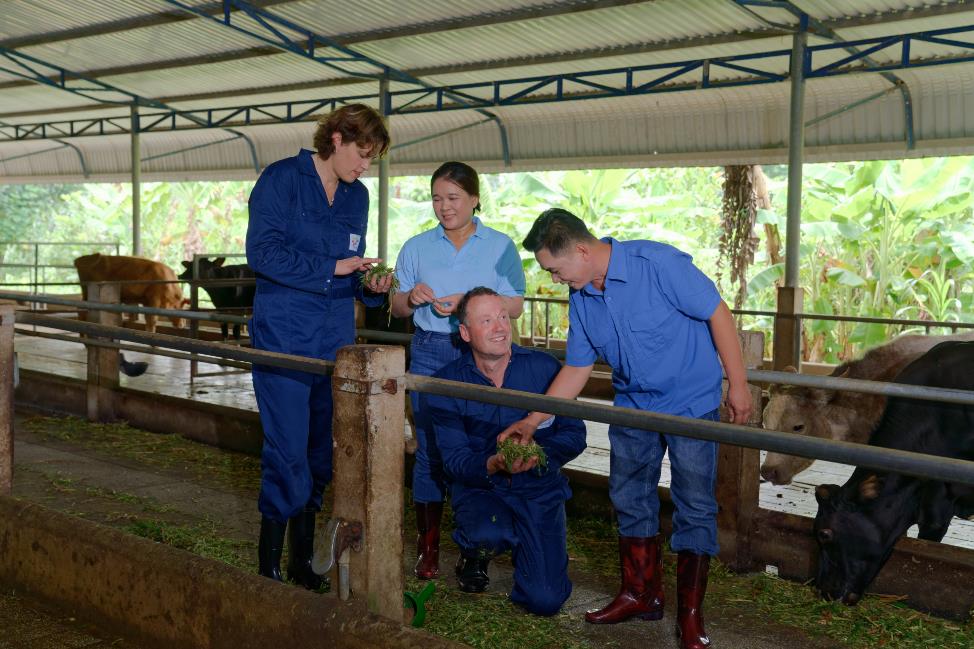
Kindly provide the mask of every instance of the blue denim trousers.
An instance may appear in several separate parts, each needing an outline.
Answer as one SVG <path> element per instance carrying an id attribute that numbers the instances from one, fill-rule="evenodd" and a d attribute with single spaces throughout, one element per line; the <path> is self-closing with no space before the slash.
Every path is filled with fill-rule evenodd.
<path id="1" fill-rule="evenodd" d="M 713 442 L 619 426 L 609 426 L 610 472 L 609 480 L 610 496 L 617 515 L 620 536 L 649 537 L 658 534 L 660 503 L 657 491 L 664 454 L 668 448 L 671 471 L 670 493 L 675 507 L 670 548 L 675 552 L 686 551 L 713 556 L 718 553 L 715 488 L 718 444 Z M 710 421 L 719 421 L 719 410 L 713 410 L 699 418 Z"/>
<path id="2" fill-rule="evenodd" d="M 418 446 L 414 459 L 413 478 L 413 501 L 422 503 L 442 502 L 446 491 L 442 469 L 442 462 L 437 448 L 428 410 L 423 407 L 424 401 L 420 393 L 413 391 L 410 395 L 414 421 L 416 439 Z M 430 376 L 452 361 L 461 356 L 463 348 L 458 334 L 447 334 L 416 329 L 410 347 L 410 373 L 426 376 Z"/>

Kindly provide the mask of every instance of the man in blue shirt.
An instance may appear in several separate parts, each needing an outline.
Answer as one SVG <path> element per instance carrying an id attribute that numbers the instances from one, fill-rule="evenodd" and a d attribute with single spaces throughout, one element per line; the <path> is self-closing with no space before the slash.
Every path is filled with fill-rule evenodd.
<path id="1" fill-rule="evenodd" d="M 555 615 L 571 593 L 572 585 L 567 573 L 566 521 L 564 503 L 571 495 L 567 479 L 559 469 L 585 449 L 585 426 L 580 420 L 563 417 L 548 418 L 539 427 L 534 439 L 545 450 L 546 467 L 537 466 L 537 458 L 515 460 L 510 467 L 497 449 L 497 434 L 527 413 L 520 409 L 434 395 L 425 395 L 449 488 L 456 527 L 453 537 L 462 552 L 455 571 L 461 591 L 482 592 L 488 585 L 487 569 L 490 558 L 510 549 L 514 566 L 514 584 L 509 599 L 536 615 Z M 544 390 L 558 373 L 561 364 L 548 354 L 512 344 L 510 319 L 503 300 L 494 290 L 480 286 L 466 293 L 455 310 L 463 340 L 469 344 L 469 351 L 433 375 L 440 378 L 487 386 L 534 392 Z"/>
<path id="2" fill-rule="evenodd" d="M 540 214 L 523 244 L 556 282 L 569 284 L 569 329 L 565 365 L 546 394 L 572 399 L 581 392 L 599 356 L 612 367 L 615 405 L 716 421 L 721 398 L 721 360 L 728 379 L 727 406 L 734 424 L 747 422 L 752 405 L 734 318 L 711 281 L 696 268 L 686 254 L 666 244 L 649 241 L 620 242 L 610 238 L 596 239 L 577 216 L 557 207 Z M 715 496 L 717 443 L 610 425 L 610 495 L 618 517 L 622 579 L 621 591 L 608 606 L 585 614 L 590 623 L 612 624 L 634 617 L 658 621 L 663 616 L 662 563 L 657 489 L 664 452 L 669 451 L 672 478 L 670 491 L 675 507 L 671 548 L 677 552 L 678 630 L 684 649 L 698 649 L 709 646 L 701 614 L 710 557 L 718 553 Z M 503 432 L 502 439 L 512 435 L 524 442 L 530 439 L 545 413 L 532 413 Z"/>

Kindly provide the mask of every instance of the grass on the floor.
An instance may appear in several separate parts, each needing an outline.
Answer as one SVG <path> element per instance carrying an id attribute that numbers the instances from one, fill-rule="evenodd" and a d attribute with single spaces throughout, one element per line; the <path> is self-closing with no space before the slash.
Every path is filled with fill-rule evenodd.
<path id="1" fill-rule="evenodd" d="M 925 615 L 889 598 L 868 596 L 856 607 L 822 601 L 810 587 L 763 574 L 733 575 L 716 561 L 711 573 L 707 599 L 709 610 L 735 606 L 752 611 L 756 622 L 787 625 L 813 636 L 824 636 L 854 649 L 880 647 L 885 649 L 974 648 L 974 622 L 956 623 Z M 162 469 L 177 468 L 224 486 L 256 492 L 259 484 L 259 460 L 239 453 L 223 451 L 175 436 L 149 433 L 121 424 L 92 424 L 77 418 L 34 417 L 25 421 L 25 427 L 35 434 L 72 443 Z M 444 566 L 424 627 L 433 633 L 479 647 L 495 649 L 585 648 L 594 646 L 578 633 L 578 625 L 565 614 L 546 619 L 530 615 L 513 606 L 502 592 L 473 596 L 454 589 L 450 566 Z M 214 524 L 182 526 L 140 517 L 127 521 L 126 530 L 162 542 L 248 570 L 254 567 L 240 556 L 253 554 L 253 545 L 224 538 Z M 614 526 L 604 519 L 569 517 L 568 546 L 573 569 L 614 579 L 618 577 L 618 546 Z M 673 592 L 674 558 L 668 552 L 664 560 L 669 594 Z M 407 489 L 405 520 L 408 534 L 413 534 L 415 518 Z M 65 491 L 79 488 L 68 476 L 58 476 L 54 486 Z M 420 591 L 422 583 L 409 578 L 406 589 Z M 443 522 L 448 528 L 451 518 L 447 509 Z M 443 530 L 444 543 L 448 543 L 450 529 Z M 100 494 L 124 500 L 124 494 Z"/>
<path id="2" fill-rule="evenodd" d="M 33 416 L 21 422 L 25 430 L 43 437 L 81 445 L 115 457 L 134 461 L 157 469 L 181 469 L 226 488 L 256 492 L 259 487 L 260 473 L 260 459 L 234 451 L 228 451 L 192 441 L 174 434 L 164 435 L 139 430 L 124 423 L 101 424 L 74 417 L 53 417 Z"/>

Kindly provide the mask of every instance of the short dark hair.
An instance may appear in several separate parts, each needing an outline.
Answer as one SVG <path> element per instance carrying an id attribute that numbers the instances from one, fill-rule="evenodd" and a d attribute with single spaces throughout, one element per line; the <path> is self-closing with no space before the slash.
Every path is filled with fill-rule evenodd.
<path id="1" fill-rule="evenodd" d="M 536 252 L 542 249 L 546 249 L 553 255 L 559 255 L 575 243 L 591 242 L 596 240 L 582 220 L 567 210 L 560 208 L 550 208 L 542 213 L 535 221 L 530 231 L 522 243 L 523 247 L 530 252 Z"/>
<path id="2" fill-rule="evenodd" d="M 433 174 L 430 181 L 431 193 L 433 184 L 438 179 L 443 178 L 455 184 L 465 191 L 468 195 L 480 197 L 479 182 L 479 177 L 475 169 L 465 163 L 456 161 L 449 161 L 442 164 Z M 474 213 L 481 209 L 481 205 L 479 199 L 477 204 L 474 208 Z"/>
<path id="3" fill-rule="evenodd" d="M 312 143 L 321 159 L 328 159 L 336 150 L 331 136 L 336 132 L 340 133 L 343 144 L 354 142 L 360 147 L 369 149 L 371 158 L 379 158 L 387 152 L 390 142 L 390 137 L 384 119 L 374 108 L 360 103 L 354 103 L 342 107 L 319 119 Z"/>
<path id="4" fill-rule="evenodd" d="M 464 324 L 467 313 L 468 306 L 471 299 L 481 296 L 500 296 L 497 292 L 490 288 L 482 286 L 478 286 L 465 293 L 458 303 L 454 312 L 457 318 L 459 323 Z"/>

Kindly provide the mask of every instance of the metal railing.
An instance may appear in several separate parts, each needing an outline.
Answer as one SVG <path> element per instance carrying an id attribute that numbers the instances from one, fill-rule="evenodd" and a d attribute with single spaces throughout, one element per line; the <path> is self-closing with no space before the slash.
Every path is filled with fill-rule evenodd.
<path id="1" fill-rule="evenodd" d="M 749 316 L 775 318 L 795 318 L 800 324 L 805 320 L 861 323 L 866 324 L 878 324 L 891 326 L 923 328 L 927 335 L 934 328 L 948 329 L 955 333 L 959 330 L 974 330 L 974 322 L 952 321 L 940 321 L 859 316 L 849 316 L 811 313 L 781 314 L 774 311 L 735 309 L 730 310 L 736 316 Z M 527 313 L 527 335 L 534 344 L 550 348 L 552 340 L 564 340 L 552 337 L 552 304 L 565 310 L 566 316 L 558 324 L 567 328 L 567 316 L 568 300 L 564 298 L 552 298 L 537 296 L 525 296 L 524 300 Z M 540 336 L 535 335 L 537 322 L 535 305 L 543 305 L 542 311 L 544 327 Z M 769 335 L 768 342 L 772 341 Z"/>
<path id="2" fill-rule="evenodd" d="M 718 442 L 894 472 L 940 481 L 947 481 L 974 486 L 974 462 L 932 455 L 803 436 L 742 426 L 660 414 L 639 410 L 552 397 L 526 392 L 461 383 L 407 373 L 405 380 L 406 389 L 565 416 Z M 16 322 L 71 331 L 89 336 L 130 341 L 147 345 L 320 374 L 331 374 L 335 367 L 333 362 L 171 336 L 60 318 L 22 311 L 15 314 Z M 974 403 L 974 393 L 967 393 L 971 397 Z"/>
<path id="3" fill-rule="evenodd" d="M 747 373 L 748 381 L 754 383 L 802 386 L 871 394 L 966 404 L 974 404 L 974 394 L 965 391 L 910 385 L 774 371 L 748 369 Z M 180 317 L 192 321 L 202 320 L 246 324 L 246 317 L 173 309 L 162 309 L 67 299 L 46 296 L 39 299 L 46 303 L 75 306 L 79 309 L 99 310 L 116 313 L 138 313 L 169 317 Z M 373 341 L 397 344 L 408 344 L 413 335 L 364 329 L 358 329 L 356 335 Z M 562 361 L 565 354 L 564 350 L 541 348 Z M 0 299 L 16 299 L 16 294 L 0 292 Z M 70 321 L 54 317 L 54 321 L 66 324 Z M 234 345 L 223 345 L 230 348 L 238 347 Z"/>
<path id="4" fill-rule="evenodd" d="M 21 285 L 30 286 L 35 294 L 39 292 L 39 287 L 46 284 L 46 269 L 75 269 L 72 264 L 41 264 L 41 248 L 47 246 L 57 247 L 72 246 L 81 246 L 102 248 L 107 247 L 115 249 L 115 255 L 120 255 L 120 243 L 116 241 L 78 241 L 56 242 L 28 241 L 0 241 L 0 246 L 13 246 L 28 247 L 32 252 L 32 261 L 28 263 L 0 263 L 0 268 L 30 268 L 28 275 L 30 281 Z M 7 286 L 12 285 L 0 282 L 0 285 Z"/>

